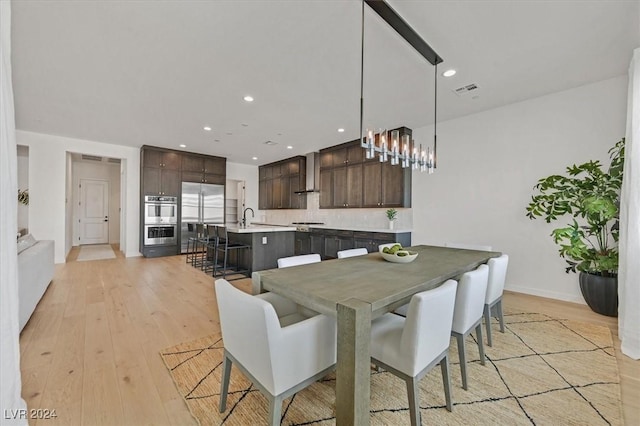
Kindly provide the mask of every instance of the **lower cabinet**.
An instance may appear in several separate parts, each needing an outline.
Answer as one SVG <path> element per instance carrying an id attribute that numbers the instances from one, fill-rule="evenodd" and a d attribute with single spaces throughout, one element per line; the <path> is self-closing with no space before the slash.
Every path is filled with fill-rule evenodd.
<path id="1" fill-rule="evenodd" d="M 311 248 L 311 234 L 308 232 L 296 232 L 295 237 L 295 250 L 294 248 L 295 255 L 304 255 L 312 253 Z"/>
<path id="2" fill-rule="evenodd" d="M 366 248 L 369 253 L 378 252 L 378 245 L 394 242 L 400 243 L 404 248 L 411 245 L 411 232 L 397 233 L 368 232 L 328 229 L 311 228 L 309 235 L 309 239 L 310 253 L 319 253 L 322 259 L 330 259 L 337 258 L 337 252 L 343 250 L 355 248 Z M 298 248 L 298 240 L 296 237 L 296 251 Z M 299 254 L 309 254 L 302 251 Z"/>

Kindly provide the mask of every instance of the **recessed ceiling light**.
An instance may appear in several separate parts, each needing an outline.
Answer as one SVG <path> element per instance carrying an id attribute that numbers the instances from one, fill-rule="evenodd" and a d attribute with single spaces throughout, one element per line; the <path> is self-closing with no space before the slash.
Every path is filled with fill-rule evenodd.
<path id="1" fill-rule="evenodd" d="M 258 159 L 258 157 L 252 157 L 252 161 L 253 159 L 254 161 Z"/>
<path id="2" fill-rule="evenodd" d="M 343 128 L 338 128 L 337 131 L 341 133 L 345 131 L 345 129 Z"/>
<path id="3" fill-rule="evenodd" d="M 183 144 L 178 145 L 182 148 L 186 148 L 186 146 L 187 145 Z"/>
<path id="4" fill-rule="evenodd" d="M 442 75 L 445 77 L 451 77 L 455 75 L 456 74 L 456 70 L 454 69 L 450 69 L 445 71 L 444 71 Z"/>
<path id="5" fill-rule="evenodd" d="M 249 95 L 245 95 L 243 99 L 247 102 L 253 102 L 254 100 L 255 99 L 251 96 Z"/>
<path id="6" fill-rule="evenodd" d="M 293 149 L 293 146 L 290 146 L 290 145 L 285 148 L 289 149 Z"/>
<path id="7" fill-rule="evenodd" d="M 211 131 L 212 129 L 212 128 L 208 126 L 204 126 L 203 129 L 206 131 Z"/>

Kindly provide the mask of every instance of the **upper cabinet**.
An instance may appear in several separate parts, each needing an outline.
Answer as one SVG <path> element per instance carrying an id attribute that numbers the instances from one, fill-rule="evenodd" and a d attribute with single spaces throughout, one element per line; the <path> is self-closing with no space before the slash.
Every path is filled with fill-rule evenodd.
<path id="1" fill-rule="evenodd" d="M 143 195 L 159 195 L 178 196 L 181 190 L 180 175 L 181 159 L 179 153 L 172 151 L 143 146 L 142 151 L 142 161 L 141 186 Z"/>
<path id="2" fill-rule="evenodd" d="M 272 209 L 306 209 L 306 196 L 303 194 L 297 194 L 294 192 L 303 190 L 306 182 L 306 157 L 298 156 L 259 167 L 259 209 L 263 210 Z"/>
<path id="3" fill-rule="evenodd" d="M 156 195 L 179 196 L 181 192 L 181 182 L 211 183 L 224 185 L 226 181 L 226 158 L 172 150 L 148 146 L 143 146 L 141 150 L 141 183 L 142 195 Z"/>
<path id="4" fill-rule="evenodd" d="M 372 159 L 365 159 L 364 152 L 359 140 L 320 150 L 320 208 L 352 208 L 411 207 L 411 168 L 403 169 L 400 165 L 392 166 L 389 161 L 381 163 L 377 155 Z M 411 134 L 411 130 L 405 127 L 399 129 L 400 135 Z"/>
<path id="5" fill-rule="evenodd" d="M 225 184 L 226 178 L 226 159 L 222 157 L 206 156 L 191 154 L 182 154 L 182 181 L 187 182 Z"/>

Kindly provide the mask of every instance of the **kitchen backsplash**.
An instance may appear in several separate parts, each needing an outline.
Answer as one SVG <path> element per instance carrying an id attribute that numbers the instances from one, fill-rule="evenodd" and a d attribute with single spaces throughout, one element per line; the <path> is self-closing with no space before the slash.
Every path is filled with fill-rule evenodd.
<path id="1" fill-rule="evenodd" d="M 386 216 L 386 209 L 360 208 L 362 209 L 319 209 L 319 193 L 307 193 L 307 210 L 265 210 L 260 212 L 253 221 L 258 221 L 277 224 L 289 224 L 293 222 L 321 222 L 330 226 L 336 226 L 347 227 L 352 226 L 362 228 L 383 229 L 388 228 L 388 220 Z M 394 229 L 412 229 L 412 212 L 410 208 L 398 208 L 398 215 L 394 225 Z"/>

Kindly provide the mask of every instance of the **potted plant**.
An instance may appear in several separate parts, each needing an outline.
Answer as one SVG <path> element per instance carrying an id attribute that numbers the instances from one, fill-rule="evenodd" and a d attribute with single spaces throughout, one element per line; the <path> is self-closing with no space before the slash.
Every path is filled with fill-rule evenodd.
<path id="1" fill-rule="evenodd" d="M 394 208 L 390 208 L 386 210 L 386 215 L 389 221 L 389 229 L 392 230 L 394 226 L 394 221 L 397 217 L 398 211 Z"/>
<path id="2" fill-rule="evenodd" d="M 609 150 L 611 162 L 608 171 L 603 171 L 599 161 L 590 161 L 577 166 L 566 167 L 567 176 L 555 175 L 540 179 L 534 188 L 537 193 L 526 208 L 529 219 L 543 217 L 549 223 L 569 214 L 573 219 L 568 225 L 553 230 L 551 234 L 555 243 L 559 245 L 559 254 L 568 262 L 567 273 L 579 271 L 580 289 L 589 307 L 596 312 L 610 316 L 617 316 L 617 290 L 619 219 L 619 198 L 623 174 L 625 138 L 623 138 Z"/>

